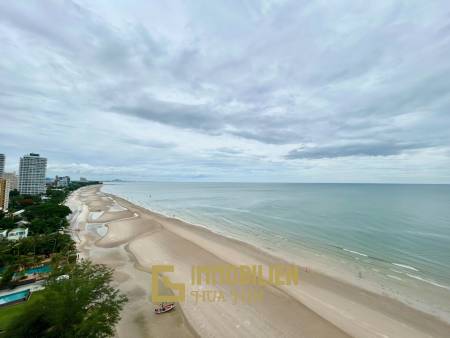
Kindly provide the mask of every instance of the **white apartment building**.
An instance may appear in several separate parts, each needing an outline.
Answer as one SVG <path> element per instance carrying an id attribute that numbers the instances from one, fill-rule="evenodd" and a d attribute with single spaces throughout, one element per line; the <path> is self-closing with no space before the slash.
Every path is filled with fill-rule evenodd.
<path id="1" fill-rule="evenodd" d="M 62 177 L 56 176 L 55 180 L 56 186 L 57 187 L 62 188 L 64 187 L 68 187 L 70 183 L 70 177 L 68 176 L 64 176 Z"/>
<path id="2" fill-rule="evenodd" d="M 36 195 L 45 193 L 46 189 L 46 178 L 45 180 L 46 171 L 47 159 L 39 156 L 39 154 L 30 153 L 29 155 L 25 155 L 20 159 L 19 176 L 19 190 L 22 195 Z"/>

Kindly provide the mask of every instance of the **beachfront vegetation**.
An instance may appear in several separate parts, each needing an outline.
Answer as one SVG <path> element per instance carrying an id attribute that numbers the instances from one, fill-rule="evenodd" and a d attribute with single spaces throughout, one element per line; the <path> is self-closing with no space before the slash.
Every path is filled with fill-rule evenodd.
<path id="1" fill-rule="evenodd" d="M 63 204 L 68 195 L 73 191 L 83 186 L 99 183 L 97 182 L 71 182 L 68 187 L 62 188 L 49 188 L 44 196 L 32 196 L 22 195 L 16 190 L 10 192 L 10 199 L 9 208 L 10 214 L 7 216 L 0 212 L 0 229 L 4 229 L 9 230 L 18 227 L 18 222 L 21 221 L 29 222 L 24 225 L 29 229 L 29 235 L 44 234 L 49 234 L 60 231 L 68 226 L 67 217 L 71 212 L 69 208 Z M 22 214 L 13 217 L 12 213 L 19 210 L 24 210 Z"/>
<path id="2" fill-rule="evenodd" d="M 34 200 L 23 197 L 18 198 L 15 203 L 22 203 L 20 205 L 24 211 L 20 216 L 13 216 L 0 218 L 0 229 L 12 229 L 18 227 L 17 222 L 24 221 L 28 223 L 27 226 L 31 234 L 53 233 L 68 225 L 66 218 L 71 212 L 67 206 L 60 204 L 64 199 L 61 201 L 62 196 L 58 193 L 65 193 L 59 190 L 56 197 L 49 197 L 54 196 L 50 189 L 50 195 L 46 200 L 34 199 Z M 27 201 L 24 205 L 23 201 Z"/>
<path id="3" fill-rule="evenodd" d="M 47 259 L 56 253 L 71 256 L 75 255 L 75 245 L 69 234 L 66 234 L 66 229 L 68 225 L 67 217 L 71 212 L 69 208 L 62 204 L 70 192 L 93 182 L 74 182 L 64 189 L 49 188 L 45 196 L 29 196 L 21 195 L 16 189 L 10 193 L 10 203 L 9 208 L 11 212 L 7 215 L 2 213 L 0 217 L 0 229 L 8 230 L 22 226 L 29 228 L 28 237 L 16 241 L 0 240 L 0 266 L 5 272 L 14 269 L 19 271 L 27 267 L 39 264 L 42 261 Z M 20 215 L 13 216 L 12 212 L 18 210 L 24 210 Z M 0 285 L 6 286 L 4 280 Z"/>
<path id="4" fill-rule="evenodd" d="M 62 256 L 69 260 L 76 256 L 75 244 L 70 235 L 65 232 L 68 225 L 67 217 L 72 211 L 63 204 L 70 192 L 93 182 L 74 182 L 64 189 L 49 188 L 45 196 L 21 196 L 17 190 L 10 192 L 10 210 L 24 210 L 20 215 L 13 216 L 12 211 L 7 215 L 2 213 L 0 220 L 0 229 L 8 230 L 22 226 L 29 228 L 28 237 L 14 241 L 0 238 L 0 268 L 3 272 L 0 281 L 0 288 L 15 286 L 13 282 L 14 272 L 19 273 L 27 268 L 39 265 Z"/>
<path id="5" fill-rule="evenodd" d="M 71 212 L 67 206 L 61 204 L 72 190 L 70 188 L 62 190 L 49 189 L 45 197 L 33 196 L 22 196 L 16 191 L 11 192 L 11 203 L 14 207 L 24 211 L 19 215 L 15 216 L 11 213 L 0 218 L 0 229 L 5 229 L 10 230 L 21 226 L 29 228 L 28 237 L 13 241 L 5 239 L 0 239 L 0 267 L 3 271 L 0 282 L 0 288 L 13 287 L 18 278 L 23 270 L 41 264 L 45 261 L 48 263 L 55 254 L 63 254 L 67 257 L 71 257 L 76 256 L 75 244 L 71 238 L 64 230 L 68 225 L 67 217 Z"/>
<path id="6" fill-rule="evenodd" d="M 6 330 L 5 336 L 10 337 L 106 337 L 113 335 L 114 326 L 120 318 L 120 311 L 127 299 L 110 285 L 113 271 L 102 265 L 95 265 L 86 260 L 79 263 L 71 264 L 63 264 L 52 273 L 40 298 L 12 319 Z M 62 274 L 68 274 L 70 278 L 60 280 L 56 278 Z"/>
<path id="7" fill-rule="evenodd" d="M 55 203 L 51 200 L 48 202 L 37 205 L 33 205 L 25 209 L 24 216 L 30 221 L 38 219 L 63 219 L 71 213 L 70 209 L 66 206 Z"/>
<path id="8" fill-rule="evenodd" d="M 57 233 L 38 235 L 29 237 L 16 241 L 12 241 L 4 240 L 0 241 L 0 266 L 5 266 L 19 264 L 22 262 L 26 262 L 30 258 L 37 260 L 49 258 L 53 253 L 64 253 L 68 255 L 75 253 L 75 244 L 69 235 L 63 234 L 57 232 Z"/>
<path id="9" fill-rule="evenodd" d="M 30 236 L 17 240 L 0 239 L 0 289 L 13 287 L 26 277 L 26 269 L 44 264 L 51 264 L 50 275 L 44 273 L 48 278 L 44 290 L 33 294 L 30 301 L 0 309 L 0 337 L 107 337 L 113 334 L 114 326 L 120 318 L 119 313 L 127 298 L 110 285 L 112 278 L 112 270 L 102 265 L 95 265 L 87 261 L 77 262 L 77 255 L 75 243 L 66 229 L 68 225 L 67 217 L 72 212 L 63 203 L 70 192 L 87 183 L 72 183 L 65 189 L 48 189 L 46 196 L 22 196 L 16 191 L 11 193 L 10 211 L 24 210 L 18 215 L 0 213 L 0 229 L 11 229 L 21 226 L 28 227 Z M 69 276 L 61 280 L 60 275 Z"/>

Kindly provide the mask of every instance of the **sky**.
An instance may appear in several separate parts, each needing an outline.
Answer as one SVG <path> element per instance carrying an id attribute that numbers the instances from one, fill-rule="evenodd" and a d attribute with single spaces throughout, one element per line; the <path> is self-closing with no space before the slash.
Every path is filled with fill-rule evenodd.
<path id="1" fill-rule="evenodd" d="M 82 0 L 40 1 L 0 1 L 0 153 L 6 154 L 6 171 L 18 171 L 19 157 L 32 151 L 48 158 L 47 176 L 69 175 L 73 178 L 175 181 L 450 183 L 450 2 L 429 0 L 331 1 L 241 1 L 135 1 Z"/>

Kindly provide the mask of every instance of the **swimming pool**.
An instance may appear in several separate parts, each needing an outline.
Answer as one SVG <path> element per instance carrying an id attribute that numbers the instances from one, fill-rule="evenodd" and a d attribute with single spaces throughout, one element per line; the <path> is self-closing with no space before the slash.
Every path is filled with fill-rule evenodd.
<path id="1" fill-rule="evenodd" d="M 0 296 L 0 307 L 3 306 L 22 301 L 26 301 L 30 295 L 30 289 L 26 289 L 26 290 L 21 291 L 6 295 L 2 296 Z"/>
<path id="2" fill-rule="evenodd" d="M 51 267 L 48 265 L 43 265 L 43 266 L 32 268 L 26 270 L 25 273 L 29 275 L 36 273 L 49 273 L 51 271 Z"/>

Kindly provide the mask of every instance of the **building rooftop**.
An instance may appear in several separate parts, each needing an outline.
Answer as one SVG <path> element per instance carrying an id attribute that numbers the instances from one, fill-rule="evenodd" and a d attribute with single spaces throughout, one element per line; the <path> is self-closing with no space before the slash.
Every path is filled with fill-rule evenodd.
<path id="1" fill-rule="evenodd" d="M 17 211 L 13 213 L 13 216 L 17 216 L 21 214 L 26 210 L 23 209 L 18 211 Z"/>

